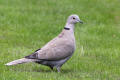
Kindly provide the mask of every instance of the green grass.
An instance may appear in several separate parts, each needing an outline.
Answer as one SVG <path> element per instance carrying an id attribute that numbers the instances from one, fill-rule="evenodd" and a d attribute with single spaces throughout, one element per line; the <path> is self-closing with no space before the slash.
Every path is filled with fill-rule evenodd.
<path id="1" fill-rule="evenodd" d="M 120 1 L 118 0 L 0 0 L 0 80 L 120 80 L 120 5 Z M 78 24 L 76 25 L 75 30 L 75 35 L 76 39 L 77 47 L 76 51 L 70 60 L 62 66 L 62 72 L 60 73 L 55 72 L 57 71 L 51 71 L 48 67 L 36 64 L 35 63 L 31 64 L 31 63 L 13 66 L 8 67 L 8 66 L 3 65 L 6 63 L 13 60 L 24 57 L 25 56 L 32 53 L 32 52 L 41 47 L 50 40 L 59 34 L 65 25 L 66 19 L 70 14 L 78 14 L 83 22 L 84 20 L 84 25 Z"/>

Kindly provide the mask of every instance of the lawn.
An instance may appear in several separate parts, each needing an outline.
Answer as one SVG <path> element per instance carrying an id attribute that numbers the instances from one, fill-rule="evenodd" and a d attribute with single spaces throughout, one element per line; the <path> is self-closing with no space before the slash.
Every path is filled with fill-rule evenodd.
<path id="1" fill-rule="evenodd" d="M 118 0 L 0 0 L 0 80 L 120 80 L 120 1 Z M 64 26 L 67 18 L 67 17 L 72 14 L 78 14 L 82 21 L 84 21 L 84 24 L 80 24 L 78 23 L 75 28 L 76 46 L 76 50 L 74 54 L 70 60 L 62 66 L 61 73 L 57 73 L 56 70 L 52 71 L 47 67 L 39 64 L 31 63 L 24 64 L 13 66 L 5 66 L 4 64 L 10 61 L 21 58 L 32 53 L 33 52 L 37 49 L 40 48 L 49 41 L 60 33 Z"/>

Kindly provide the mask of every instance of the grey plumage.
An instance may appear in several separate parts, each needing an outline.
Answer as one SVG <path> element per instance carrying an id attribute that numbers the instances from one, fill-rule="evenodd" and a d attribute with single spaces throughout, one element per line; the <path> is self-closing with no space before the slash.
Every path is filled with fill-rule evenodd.
<path id="1" fill-rule="evenodd" d="M 57 68 L 58 72 L 60 72 L 60 69 L 63 64 L 71 57 L 75 50 L 75 44 L 74 29 L 74 24 L 76 24 L 78 22 L 82 23 L 82 22 L 77 15 L 72 15 L 68 17 L 67 22 L 64 29 L 62 31 L 59 35 L 49 42 L 44 46 L 40 49 L 36 50 L 33 54 L 26 56 L 25 57 L 25 58 L 20 59 L 10 62 L 4 65 L 9 65 L 7 66 L 13 65 L 25 63 L 31 62 L 35 62 L 40 64 L 48 66 L 52 69 L 55 67 Z"/>

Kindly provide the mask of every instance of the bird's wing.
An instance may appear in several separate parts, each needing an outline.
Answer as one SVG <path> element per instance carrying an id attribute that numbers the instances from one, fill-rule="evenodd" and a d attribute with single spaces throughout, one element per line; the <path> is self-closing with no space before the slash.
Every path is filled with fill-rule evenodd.
<path id="1" fill-rule="evenodd" d="M 29 59 L 33 58 L 36 59 L 51 60 L 58 60 L 63 59 L 71 55 L 73 54 L 71 53 L 73 53 L 75 48 L 74 43 L 74 41 L 72 40 L 68 40 L 68 38 L 63 38 L 57 37 L 55 38 L 49 42 L 44 46 L 40 49 L 38 50 L 34 53 L 28 56 L 25 57 L 27 58 L 31 58 Z"/>

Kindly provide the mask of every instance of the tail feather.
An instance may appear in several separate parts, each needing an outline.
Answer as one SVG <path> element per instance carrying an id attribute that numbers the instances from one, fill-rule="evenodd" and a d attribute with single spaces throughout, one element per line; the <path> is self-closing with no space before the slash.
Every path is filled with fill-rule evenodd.
<path id="1" fill-rule="evenodd" d="M 15 60 L 6 64 L 5 65 L 9 66 L 19 64 L 31 62 L 35 62 L 36 60 L 37 59 L 33 59 L 21 58 L 22 59 Z"/>

